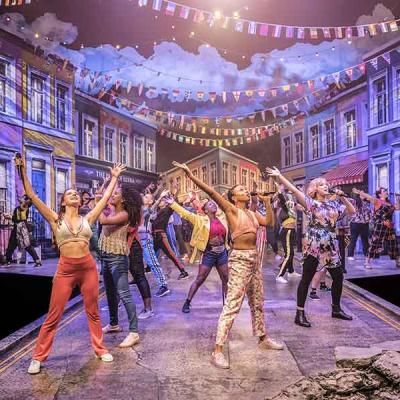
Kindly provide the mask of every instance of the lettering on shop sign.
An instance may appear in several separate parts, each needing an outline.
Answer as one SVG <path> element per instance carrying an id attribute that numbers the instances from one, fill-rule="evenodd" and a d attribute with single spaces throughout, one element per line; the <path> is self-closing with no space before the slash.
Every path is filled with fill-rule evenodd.
<path id="1" fill-rule="evenodd" d="M 121 175 L 120 178 L 121 181 L 125 183 L 139 184 L 142 183 L 142 180 L 137 178 L 132 177 L 125 175 Z M 104 171 L 96 171 L 96 177 L 104 179 L 104 178 L 109 177 L 109 173 L 108 173 Z"/>

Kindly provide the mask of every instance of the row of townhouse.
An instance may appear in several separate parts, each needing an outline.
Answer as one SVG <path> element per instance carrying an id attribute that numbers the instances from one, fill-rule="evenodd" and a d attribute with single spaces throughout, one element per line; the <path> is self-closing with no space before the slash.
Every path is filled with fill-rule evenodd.
<path id="1" fill-rule="evenodd" d="M 324 176 L 332 185 L 338 185 L 349 192 L 353 186 L 373 193 L 379 187 L 385 187 L 389 189 L 393 201 L 393 194 L 400 191 L 400 56 L 399 52 L 400 40 L 396 39 L 365 55 L 366 69 L 365 77 L 334 96 L 316 111 L 298 120 L 295 125 L 281 131 L 281 164 L 283 173 L 293 180 L 295 184 L 304 187 L 313 177 Z M 400 234 L 400 218 L 396 214 L 395 219 L 397 234 Z M 368 61 L 378 59 L 376 64 Z"/>
<path id="2" fill-rule="evenodd" d="M 44 58 L 34 48 L 18 38 L 2 31 L 2 41 L 0 51 L 0 255 L 3 255 L 8 241 L 9 229 L 2 214 L 11 212 L 18 204 L 18 199 L 23 193 L 23 188 L 13 163 L 13 158 L 18 151 L 25 156 L 27 172 L 35 190 L 42 200 L 56 210 L 59 206 L 61 195 L 67 188 L 72 187 L 93 192 L 107 174 L 114 162 L 122 162 L 129 166 L 121 179 L 141 189 L 156 179 L 156 128 L 142 120 L 120 113 L 117 109 L 76 90 L 74 84 L 75 71 L 73 66 L 55 58 Z M 33 207 L 32 217 L 35 227 L 36 240 L 49 249 L 51 241 L 51 229 Z"/>

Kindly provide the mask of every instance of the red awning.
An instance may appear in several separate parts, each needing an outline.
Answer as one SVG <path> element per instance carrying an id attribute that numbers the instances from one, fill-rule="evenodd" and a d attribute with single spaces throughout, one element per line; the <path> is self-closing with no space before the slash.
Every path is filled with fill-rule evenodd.
<path id="1" fill-rule="evenodd" d="M 339 165 L 330 170 L 324 174 L 324 178 L 332 185 L 342 185 L 358 183 L 362 183 L 364 179 L 364 175 L 368 168 L 368 160 L 363 160 L 355 162 L 345 165 Z"/>

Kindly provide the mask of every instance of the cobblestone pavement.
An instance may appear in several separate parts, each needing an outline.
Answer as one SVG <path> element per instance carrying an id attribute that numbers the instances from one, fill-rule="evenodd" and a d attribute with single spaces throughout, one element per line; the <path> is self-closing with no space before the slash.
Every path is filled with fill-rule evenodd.
<path id="1" fill-rule="evenodd" d="M 115 358 L 114 363 L 106 365 L 95 359 L 90 344 L 85 314 L 79 311 L 68 316 L 57 335 L 52 352 L 41 373 L 30 377 L 26 372 L 30 359 L 32 344 L 26 344 L 1 360 L 0 375 L 0 399 L 27 399 L 144 399 L 212 399 L 259 400 L 272 397 L 289 384 L 296 382 L 305 375 L 332 370 L 335 366 L 334 347 L 349 345 L 362 347 L 387 340 L 398 340 L 400 336 L 400 321 L 392 316 L 388 318 L 346 293 L 343 298 L 343 309 L 354 316 L 354 321 L 350 322 L 331 319 L 330 313 L 330 293 L 322 293 L 319 301 L 308 300 L 306 306 L 307 313 L 313 325 L 310 330 L 294 325 L 295 299 L 299 277 L 291 279 L 287 285 L 275 284 L 275 276 L 279 262 L 268 256 L 264 268 L 267 324 L 270 336 L 285 342 L 285 350 L 261 352 L 257 348 L 255 339 L 251 335 L 250 313 L 246 301 L 239 317 L 234 325 L 226 351 L 231 363 L 231 370 L 217 370 L 208 363 L 215 336 L 218 317 L 222 306 L 221 285 L 217 274 L 214 270 L 192 302 L 191 314 L 182 314 L 181 309 L 191 282 L 197 271 L 197 265 L 189 266 L 190 280 L 177 281 L 178 271 L 163 259 L 163 264 L 172 294 L 161 299 L 153 298 L 155 316 L 139 323 L 141 343 L 133 349 L 125 350 L 116 347 L 126 333 L 128 325 L 122 308 L 120 314 L 124 333 L 106 335 L 105 340 Z M 379 261 L 374 270 L 364 272 L 361 260 L 349 264 L 349 275 L 376 274 L 391 274 L 399 272 L 386 260 Z M 108 322 L 105 298 L 103 294 L 100 301 L 102 322 Z M 136 287 L 131 286 L 139 312 L 143 306 Z M 42 271 L 48 273 L 55 268 L 54 261 L 47 261 Z M 39 272 L 39 268 L 21 267 L 7 267 L 8 273 L 24 268 Z M 151 274 L 147 274 L 151 287 L 155 290 L 155 282 Z"/>

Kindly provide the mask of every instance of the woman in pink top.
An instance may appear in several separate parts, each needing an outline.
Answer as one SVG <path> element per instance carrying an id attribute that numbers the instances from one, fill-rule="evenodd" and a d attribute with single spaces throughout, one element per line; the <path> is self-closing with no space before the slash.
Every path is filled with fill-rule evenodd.
<path id="1" fill-rule="evenodd" d="M 236 317 L 240 310 L 246 293 L 251 311 L 253 334 L 259 338 L 259 348 L 268 349 L 283 350 L 283 345 L 276 342 L 267 336 L 265 324 L 263 304 L 264 302 L 263 283 L 261 267 L 257 260 L 256 240 L 259 225 L 274 225 L 274 219 L 269 196 L 258 196 L 265 204 L 267 215 L 262 217 L 261 213 L 248 211 L 248 205 L 250 198 L 249 190 L 239 184 L 231 188 L 228 193 L 228 200 L 192 174 L 187 165 L 174 162 L 175 166 L 182 169 L 191 180 L 214 200 L 226 215 L 228 224 L 231 231 L 233 250 L 230 255 L 228 264 L 229 272 L 226 301 L 219 320 L 215 347 L 210 362 L 218 368 L 229 368 L 229 363 L 223 353 L 223 347 Z"/>

